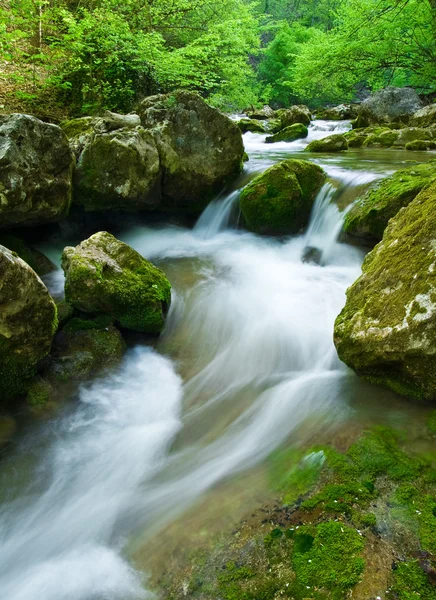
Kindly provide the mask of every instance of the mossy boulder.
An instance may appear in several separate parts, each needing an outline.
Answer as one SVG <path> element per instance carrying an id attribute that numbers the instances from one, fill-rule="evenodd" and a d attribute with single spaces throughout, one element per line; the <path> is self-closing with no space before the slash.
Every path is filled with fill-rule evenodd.
<path id="1" fill-rule="evenodd" d="M 153 134 L 141 127 L 135 128 L 123 128 L 105 133 L 96 133 L 89 136 L 79 157 L 75 177 L 75 186 L 74 201 L 88 211 L 100 211 L 110 209 L 126 211 L 135 211 L 156 208 L 160 202 L 160 160 Z"/>
<path id="2" fill-rule="evenodd" d="M 240 202 L 241 211 L 246 225 L 251 231 L 262 234 L 277 235 L 285 235 L 299 232 L 307 224 L 315 198 L 325 180 L 326 175 L 320 167 L 310 162 L 292 159 L 283 161 L 271 167 L 248 184 L 241 193 Z"/>
<path id="3" fill-rule="evenodd" d="M 40 276 L 44 275 L 52 271 L 56 268 L 49 258 L 37 250 L 27 245 L 27 243 L 22 239 L 10 234 L 0 234 L 0 245 L 2 245 L 14 252 L 36 272 Z"/>
<path id="4" fill-rule="evenodd" d="M 339 357 L 359 374 L 407 396 L 434 401 L 436 397 L 436 269 L 435 241 L 436 219 L 436 182 L 418 194 L 414 200 L 391 220 L 384 234 L 383 239 L 366 258 L 363 265 L 363 275 L 347 290 L 347 303 L 335 323 L 334 338 Z"/>
<path id="5" fill-rule="evenodd" d="M 45 286 L 33 270 L 19 257 L 4 246 L 0 246 L 0 370 L 2 374 L 0 381 L 0 399 L 6 401 L 26 391 L 29 382 L 36 372 L 39 361 L 48 354 L 57 326 L 57 313 L 55 304 Z"/>
<path id="6" fill-rule="evenodd" d="M 319 140 L 313 140 L 305 149 L 305 151 L 310 152 L 336 152 L 343 151 L 348 149 L 348 143 L 346 138 L 341 134 L 335 134 Z"/>
<path id="7" fill-rule="evenodd" d="M 162 174 L 161 192 L 162 196 L 161 209 L 168 211 L 186 212 L 195 215 L 200 214 L 211 199 L 242 170 L 244 149 L 241 132 L 237 124 L 217 110 L 209 106 L 198 94 L 184 91 L 177 91 L 173 93 L 146 98 L 138 108 L 143 127 L 151 130 L 155 138 L 160 158 Z"/>
<path id="8" fill-rule="evenodd" d="M 155 334 L 160 333 L 171 302 L 171 286 L 164 273 L 127 245 L 106 232 L 98 232 L 75 248 L 71 247 L 65 248 L 62 257 L 62 267 L 66 275 L 65 290 L 66 300 L 77 309 L 86 313 L 103 313 L 111 316 L 120 327 L 140 332 Z"/>
<path id="9" fill-rule="evenodd" d="M 316 119 L 332 120 L 336 121 L 349 119 L 357 117 L 357 112 L 355 106 L 351 105 L 342 104 L 337 106 L 325 108 L 318 111 L 317 110 Z"/>
<path id="10" fill-rule="evenodd" d="M 411 125 L 417 127 L 428 127 L 436 124 L 436 104 L 431 104 L 420 109 L 411 116 L 410 123 Z"/>
<path id="11" fill-rule="evenodd" d="M 399 132 L 394 130 L 388 130 L 378 134 L 372 133 L 367 136 L 362 145 L 364 147 L 389 148 L 393 146 L 398 141 Z"/>
<path id="12" fill-rule="evenodd" d="M 20 225 L 31 226 L 60 221 L 66 217 L 70 208 L 72 193 L 72 179 L 74 164 L 74 157 L 65 135 L 58 126 L 43 122 L 32 116 L 22 114 L 0 115 L 0 229 Z"/>
<path id="13" fill-rule="evenodd" d="M 389 220 L 396 215 L 401 208 L 408 205 L 417 195 L 420 191 L 436 179 L 436 161 L 431 160 L 427 163 L 419 164 L 404 170 L 400 170 L 368 191 L 362 198 L 358 199 L 345 218 L 344 227 L 344 232 L 354 237 L 371 242 L 380 241 Z"/>
<path id="14" fill-rule="evenodd" d="M 399 123 L 408 124 L 413 114 L 422 107 L 422 103 L 417 93 L 411 88 L 404 88 L 388 87 L 374 93 L 371 97 L 362 102 L 359 107 L 357 117 L 353 124 L 356 128 L 379 124 L 390 123 Z"/>
<path id="15" fill-rule="evenodd" d="M 405 144 L 405 149 L 412 151 L 423 151 L 436 150 L 436 141 L 432 140 L 415 140 L 417 141 L 412 141 Z"/>
<path id="16" fill-rule="evenodd" d="M 308 130 L 306 126 L 300 123 L 296 123 L 296 124 L 286 127 L 273 135 L 274 136 L 268 136 L 265 140 L 266 143 L 284 142 L 290 142 L 307 137 L 308 133 Z"/>
<path id="17" fill-rule="evenodd" d="M 307 126 L 311 123 L 311 111 L 307 106 L 303 105 L 295 105 L 288 109 L 280 111 L 279 115 L 282 127 L 285 128 L 297 123 L 300 123 Z"/>
<path id="18" fill-rule="evenodd" d="M 269 119 L 274 118 L 275 112 L 269 105 L 265 105 L 260 109 L 249 109 L 245 111 L 245 112 L 250 119 L 259 120 L 265 120 Z"/>
<path id="19" fill-rule="evenodd" d="M 74 318 L 67 322 L 61 330 L 56 334 L 51 352 L 42 371 L 44 378 L 35 383 L 35 394 L 28 398 L 28 403 L 35 406 L 37 401 L 42 408 L 52 398 L 51 390 L 59 385 L 77 381 L 84 381 L 98 374 L 101 369 L 113 367 L 117 365 L 126 351 L 126 344 L 120 332 L 111 322 L 106 314 L 92 319 Z"/>
<path id="20" fill-rule="evenodd" d="M 253 119 L 241 119 L 237 124 L 242 133 L 250 132 L 259 133 L 265 133 L 265 126 L 261 121 Z"/>

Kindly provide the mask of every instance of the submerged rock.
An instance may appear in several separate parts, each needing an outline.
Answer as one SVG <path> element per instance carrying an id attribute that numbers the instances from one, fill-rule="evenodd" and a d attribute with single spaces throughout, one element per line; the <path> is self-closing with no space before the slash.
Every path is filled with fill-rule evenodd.
<path id="1" fill-rule="evenodd" d="M 379 124 L 394 122 L 408 124 L 413 114 L 422 107 L 422 103 L 417 93 L 411 88 L 404 88 L 388 87 L 375 93 L 361 104 L 358 110 L 358 115 L 354 123 L 356 128 Z"/>
<path id="2" fill-rule="evenodd" d="M 72 181 L 74 158 L 65 135 L 58 126 L 43 122 L 32 116 L 21 114 L 13 114 L 0 117 L 0 228 L 22 225 L 31 226 L 60 221 L 67 216 L 70 207 L 72 192 Z"/>
<path id="3" fill-rule="evenodd" d="M 57 314 L 56 307 L 45 286 L 33 270 L 13 252 L 0 245 L 0 370 L 1 374 L 0 383 L 0 400 L 7 400 L 24 392 L 30 380 L 36 372 L 36 368 L 40 360 L 48 354 L 57 326 Z"/>
<path id="4" fill-rule="evenodd" d="M 403 207 L 408 205 L 417 195 L 421 190 L 431 184 L 436 178 L 436 161 L 431 160 L 427 163 L 419 164 L 404 170 L 398 171 L 393 175 L 379 183 L 365 194 L 362 198 L 357 200 L 345 218 L 344 225 L 344 232 L 354 237 L 367 240 L 372 242 L 381 240 L 384 231 L 390 219 Z"/>
<path id="5" fill-rule="evenodd" d="M 359 374 L 405 395 L 430 400 L 436 400 L 436 372 L 434 368 L 436 353 L 436 252 L 435 248 L 436 212 L 436 182 L 418 194 L 408 207 L 404 208 L 390 221 L 382 240 L 366 258 L 363 265 L 363 275 L 347 290 L 347 303 L 335 323 L 334 338 L 339 357 Z"/>
<path id="6" fill-rule="evenodd" d="M 278 132 L 271 136 L 266 137 L 265 141 L 266 143 L 285 142 L 290 142 L 307 137 L 308 133 L 308 130 L 306 126 L 300 123 L 296 123 L 296 124 L 286 127 Z"/>
<path id="7" fill-rule="evenodd" d="M 187 212 L 196 215 L 200 214 L 210 200 L 232 179 L 242 170 L 244 150 L 241 133 L 236 123 L 206 103 L 197 93 L 178 91 L 171 94 L 149 97 L 142 102 L 139 109 L 142 125 L 153 132 L 159 153 L 162 173 L 162 202 L 160 206 L 163 210 Z"/>
<path id="8" fill-rule="evenodd" d="M 305 161 L 292 159 L 283 161 L 271 167 L 257 177 L 245 187 L 240 196 L 240 205 L 245 224 L 252 231 L 263 234 L 282 235 L 297 233 L 307 225 L 315 198 L 325 179 L 325 173 L 318 165 Z"/>
<path id="9" fill-rule="evenodd" d="M 76 308 L 86 313 L 103 313 L 111 316 L 120 327 L 146 333 L 155 334 L 160 333 L 171 302 L 171 286 L 164 273 L 127 245 L 106 232 L 98 232 L 75 248 L 66 247 L 62 256 L 62 266 L 66 277 L 65 288 L 66 300 Z"/>
<path id="10" fill-rule="evenodd" d="M 265 133 L 265 127 L 263 123 L 258 120 L 250 119 L 241 119 L 237 124 L 242 133 L 250 132 L 259 133 Z"/>
<path id="11" fill-rule="evenodd" d="M 339 134 L 335 134 L 319 140 L 313 140 L 305 149 L 305 151 L 310 152 L 336 152 L 343 151 L 348 149 L 348 144 L 347 140 L 343 135 Z"/>
<path id="12" fill-rule="evenodd" d="M 300 123 L 307 126 L 311 123 L 311 111 L 307 106 L 303 105 L 295 105 L 290 108 L 282 110 L 278 113 L 281 123 L 283 129 L 297 123 Z"/>

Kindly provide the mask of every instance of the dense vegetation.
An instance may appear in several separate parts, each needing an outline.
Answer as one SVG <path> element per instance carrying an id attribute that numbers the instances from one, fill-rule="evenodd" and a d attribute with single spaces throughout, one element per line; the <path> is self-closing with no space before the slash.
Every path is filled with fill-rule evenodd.
<path id="1" fill-rule="evenodd" d="M 296 102 L 306 102 L 314 106 L 353 99 L 360 91 L 394 85 L 411 85 L 425 93 L 433 92 L 436 72 L 436 0 L 207 0 L 126 0 L 120 3 L 115 0 L 3 0 L 0 7 L 0 108 L 60 109 L 71 114 L 89 113 L 103 108 L 123 111 L 129 110 L 140 97 L 181 88 L 197 90 L 213 105 L 229 110 L 240 109 L 247 105 L 269 102 L 278 106 Z"/>

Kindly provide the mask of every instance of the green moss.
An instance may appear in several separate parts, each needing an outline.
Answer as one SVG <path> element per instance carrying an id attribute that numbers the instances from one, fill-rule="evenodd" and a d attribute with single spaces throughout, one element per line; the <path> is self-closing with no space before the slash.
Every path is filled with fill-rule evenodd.
<path id="1" fill-rule="evenodd" d="M 308 136 L 308 130 L 306 126 L 300 123 L 295 124 L 287 127 L 274 134 L 273 136 L 268 136 L 265 140 L 266 143 L 284 142 L 291 142 Z"/>
<path id="2" fill-rule="evenodd" d="M 252 119 L 241 119 L 237 124 L 242 133 L 250 132 L 261 133 L 265 133 L 265 128 L 262 122 L 258 120 Z"/>
<path id="3" fill-rule="evenodd" d="M 111 325 L 113 320 L 111 316 L 107 315 L 99 315 L 91 319 L 73 318 L 68 321 L 62 330 L 66 333 L 73 333 L 78 331 L 82 331 L 94 329 L 104 329 Z"/>
<path id="4" fill-rule="evenodd" d="M 325 173 L 320 167 L 306 161 L 296 160 L 287 160 L 272 166 L 245 187 L 240 196 L 240 205 L 246 226 L 251 230 L 257 233 L 277 235 L 284 235 L 300 231 L 307 223 L 315 197 L 325 179 Z"/>
<path id="5" fill-rule="evenodd" d="M 48 258 L 43 254 L 27 245 L 27 243 L 23 240 L 13 235 L 7 234 L 0 234 L 0 244 L 4 246 L 13 252 L 26 263 L 39 275 L 44 275 L 50 272 L 54 269 L 54 266 Z"/>
<path id="6" fill-rule="evenodd" d="M 49 381 L 42 378 L 38 378 L 34 380 L 29 388 L 26 399 L 27 404 L 33 408 L 40 409 L 45 407 L 52 398 L 53 393 L 53 389 Z"/>
<path id="7" fill-rule="evenodd" d="M 405 149 L 411 151 L 421 151 L 436 150 L 436 142 L 431 140 L 415 140 L 405 144 Z"/>
<path id="8" fill-rule="evenodd" d="M 276 451 L 270 458 L 270 473 L 272 482 L 275 488 L 284 494 L 283 500 L 285 504 L 292 504 L 300 497 L 306 495 L 314 486 L 318 480 L 325 461 L 325 455 L 322 450 L 318 451 L 315 450 L 308 453 L 292 449 Z"/>
<path id="9" fill-rule="evenodd" d="M 313 140 L 305 149 L 305 151 L 310 152 L 334 152 L 343 151 L 348 149 L 348 143 L 346 137 L 341 134 L 335 134 L 319 140 Z"/>
<path id="10" fill-rule="evenodd" d="M 64 300 L 57 303 L 58 319 L 60 326 L 67 322 L 73 315 L 74 311 L 73 306 L 68 302 Z"/>
<path id="11" fill-rule="evenodd" d="M 427 424 L 429 430 L 434 434 L 436 434 L 436 410 L 434 411 L 432 411 L 428 419 Z"/>
<path id="12" fill-rule="evenodd" d="M 60 123 L 60 126 L 69 140 L 79 136 L 93 133 L 93 117 L 83 117 L 81 118 L 73 119 L 64 121 Z"/>
<path id="13" fill-rule="evenodd" d="M 329 592 L 329 597 L 333 599 L 342 600 L 348 590 L 358 583 L 365 566 L 364 560 L 361 556 L 365 543 L 363 539 L 356 530 L 342 523 L 331 521 L 319 524 L 315 527 L 307 526 L 300 529 L 298 536 L 306 535 L 313 536 L 313 544 L 297 544 L 294 548 L 292 555 L 292 563 L 297 579 L 297 589 L 306 590 L 304 597 L 321 597 L 323 588 Z"/>
<path id="14" fill-rule="evenodd" d="M 416 561 L 403 562 L 398 564 L 393 576 L 393 583 L 390 590 L 393 597 L 399 600 L 434 600 L 435 596 L 435 587 L 430 582 L 427 576 Z"/>
<path id="15" fill-rule="evenodd" d="M 397 142 L 398 138 L 398 132 L 392 131 L 383 131 L 382 133 L 376 134 L 371 134 L 367 137 L 363 143 L 363 147 L 378 147 L 389 148 L 393 146 Z"/>
<path id="16" fill-rule="evenodd" d="M 390 219 L 397 214 L 402 207 L 406 206 L 417 196 L 420 191 L 432 183 L 436 178 L 436 160 L 409 168 L 397 172 L 374 187 L 356 202 L 345 218 L 344 225 L 344 231 L 350 235 L 376 241 L 381 240 L 384 231 Z"/>

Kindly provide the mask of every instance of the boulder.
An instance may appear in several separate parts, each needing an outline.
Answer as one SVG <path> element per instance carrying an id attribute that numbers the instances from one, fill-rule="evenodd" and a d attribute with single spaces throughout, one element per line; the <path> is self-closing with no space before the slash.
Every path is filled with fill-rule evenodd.
<path id="1" fill-rule="evenodd" d="M 40 276 L 46 275 L 56 269 L 56 267 L 51 261 L 51 260 L 42 253 L 35 249 L 27 245 L 27 243 L 22 239 L 10 234 L 0 234 L 0 245 L 2 245 L 14 252 L 36 272 Z"/>
<path id="2" fill-rule="evenodd" d="M 436 269 L 435 231 L 436 227 L 436 182 L 418 194 L 414 200 L 391 220 L 380 243 L 367 256 L 363 265 L 363 275 L 348 289 L 346 305 L 336 320 L 334 331 L 334 340 L 340 358 L 359 374 L 406 396 L 434 401 L 436 396 Z"/>
<path id="3" fill-rule="evenodd" d="M 431 104 L 420 109 L 411 116 L 410 123 L 411 126 L 420 127 L 428 127 L 432 125 L 436 125 L 436 104 Z"/>
<path id="4" fill-rule="evenodd" d="M 357 128 L 371 125 L 387 123 L 391 122 L 408 124 L 413 114 L 422 107 L 422 103 L 417 93 L 411 88 L 402 88 L 389 87 L 380 90 L 361 103 L 359 108 L 357 117 L 353 125 Z"/>
<path id="5" fill-rule="evenodd" d="M 336 152 L 343 151 L 348 149 L 348 144 L 347 140 L 343 135 L 339 134 L 335 134 L 319 140 L 313 140 L 305 149 L 305 151 L 310 152 Z"/>
<path id="6" fill-rule="evenodd" d="M 405 148 L 406 150 L 415 151 L 423 151 L 436 150 L 436 141 L 432 140 L 417 140 L 406 143 Z"/>
<path id="7" fill-rule="evenodd" d="M 0 400 L 7 400 L 25 392 L 30 379 L 34 376 L 39 361 L 48 354 L 57 326 L 57 313 L 55 304 L 46 287 L 32 269 L 18 256 L 4 246 L 0 246 L 0 371 L 2 375 L 0 379 Z"/>
<path id="8" fill-rule="evenodd" d="M 43 404 L 50 399 L 50 388 L 56 388 L 58 384 L 86 380 L 95 375 L 102 369 L 112 367 L 118 364 L 126 350 L 126 344 L 120 332 L 111 322 L 111 318 L 106 315 L 101 315 L 93 319 L 75 318 L 70 319 L 56 335 L 54 339 L 51 352 L 42 370 L 42 374 L 44 378 L 44 383 L 38 382 L 37 388 L 47 392 L 45 398 L 41 395 L 39 404 Z"/>
<path id="9" fill-rule="evenodd" d="M 298 232 L 307 225 L 315 198 L 325 180 L 326 175 L 320 167 L 307 161 L 289 159 L 281 162 L 271 167 L 248 184 L 243 190 L 240 197 L 240 206 L 246 227 L 256 233 L 274 235 L 286 235 Z"/>
<path id="10" fill-rule="evenodd" d="M 153 132 L 160 157 L 162 173 L 162 202 L 160 208 L 169 211 L 181 211 L 197 215 L 201 213 L 210 200 L 230 181 L 242 170 L 244 150 L 241 133 L 236 123 L 206 103 L 197 93 L 178 91 L 171 94 L 149 97 L 142 102 L 139 109 L 142 125 Z"/>
<path id="11" fill-rule="evenodd" d="M 261 121 L 252 119 L 241 119 L 237 124 L 242 133 L 250 132 L 259 133 L 265 133 L 265 126 Z"/>
<path id="12" fill-rule="evenodd" d="M 278 113 L 280 118 L 282 129 L 297 123 L 301 123 L 307 126 L 311 123 L 311 112 L 309 108 L 304 105 L 295 105 L 288 109 L 282 110 Z"/>
<path id="13" fill-rule="evenodd" d="M 307 137 L 308 133 L 308 130 L 306 126 L 300 123 L 296 123 L 296 124 L 286 127 L 278 132 L 271 136 L 266 137 L 265 141 L 266 143 L 285 142 L 290 142 Z"/>
<path id="14" fill-rule="evenodd" d="M 342 104 L 334 107 L 325 108 L 318 111 L 316 115 L 317 119 L 333 120 L 337 121 L 341 120 L 345 120 L 357 117 L 357 112 L 354 106 Z"/>
<path id="15" fill-rule="evenodd" d="M 65 247 L 62 257 L 62 267 L 66 275 L 65 290 L 66 300 L 77 309 L 86 313 L 110 315 L 120 327 L 146 333 L 155 334 L 160 333 L 171 302 L 171 286 L 164 273 L 127 245 L 106 232 L 100 232 L 93 235 L 76 247 Z"/>
<path id="16" fill-rule="evenodd" d="M 250 119 L 261 120 L 265 120 L 269 119 L 274 118 L 275 112 L 270 106 L 264 105 L 262 109 L 245 110 L 245 112 Z"/>
<path id="17" fill-rule="evenodd" d="M 31 226 L 60 221 L 66 217 L 70 207 L 72 192 L 72 179 L 74 164 L 74 157 L 64 133 L 58 126 L 43 122 L 32 116 L 22 114 L 0 115 L 0 228 L 22 225 Z"/>
<path id="18" fill-rule="evenodd" d="M 140 126 L 111 129 L 107 132 L 95 133 L 102 130 L 102 126 L 98 129 L 100 121 L 96 120 L 91 133 L 82 134 L 75 138 L 76 147 L 83 143 L 83 148 L 79 154 L 74 182 L 75 186 L 74 201 L 88 211 L 102 211 L 111 209 L 126 211 L 137 211 L 157 208 L 161 199 L 161 173 L 159 153 L 153 134 Z"/>
<path id="19" fill-rule="evenodd" d="M 417 195 L 423 189 L 436 179 L 436 161 L 429 161 L 428 163 L 418 164 L 407 169 L 398 171 L 393 175 L 379 183 L 367 192 L 363 197 L 358 199 L 345 217 L 344 226 L 344 232 L 354 237 L 373 243 L 381 240 L 384 231 L 390 219 L 396 215 L 401 208 L 408 205 Z"/>

